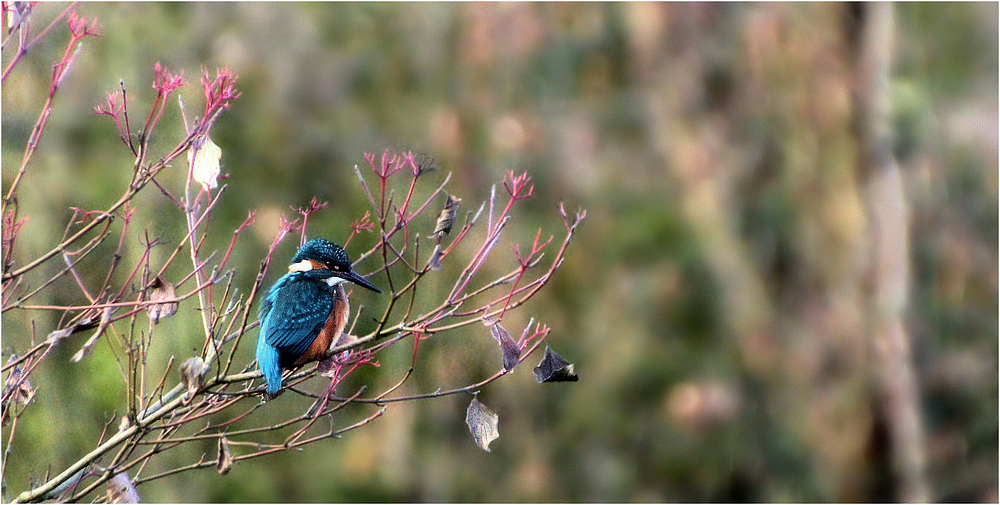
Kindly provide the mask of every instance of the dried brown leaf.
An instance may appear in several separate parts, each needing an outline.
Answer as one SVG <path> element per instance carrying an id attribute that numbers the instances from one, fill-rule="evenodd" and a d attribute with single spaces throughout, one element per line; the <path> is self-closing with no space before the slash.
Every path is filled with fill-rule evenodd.
<path id="1" fill-rule="evenodd" d="M 470 404 L 467 409 L 466 422 L 477 445 L 489 453 L 489 444 L 499 437 L 498 424 L 498 415 L 483 404 L 474 396 Z"/>
<path id="2" fill-rule="evenodd" d="M 192 177 L 203 186 L 205 191 L 216 188 L 218 184 L 217 180 L 220 174 L 220 161 L 222 154 L 221 148 L 217 145 L 206 135 L 205 135 L 203 144 L 194 152 L 192 166 Z"/>
<path id="3" fill-rule="evenodd" d="M 3 392 L 4 403 L 2 407 L 2 424 L 6 425 L 13 419 L 11 407 L 15 406 L 19 407 L 23 407 L 30 403 L 34 396 L 36 391 L 26 376 L 23 370 L 20 366 L 14 366 L 7 378 L 4 385 Z M 13 355 L 11 359 L 16 358 Z"/>
<path id="4" fill-rule="evenodd" d="M 114 503 L 118 504 L 131 503 L 139 503 L 139 496 L 130 478 L 125 472 L 121 472 L 112 477 L 107 486 L 106 503 Z"/>
<path id="5" fill-rule="evenodd" d="M 540 383 L 545 382 L 575 382 L 580 379 L 574 372 L 574 365 L 569 363 L 558 354 L 552 350 L 550 346 L 546 346 L 545 354 L 542 360 L 537 367 L 533 370 L 536 381 Z"/>
<path id="6" fill-rule="evenodd" d="M 428 262 L 428 268 L 431 270 L 440 270 L 442 267 L 440 262 L 442 254 L 442 249 L 440 244 L 436 244 L 434 249 Z"/>
<path id="7" fill-rule="evenodd" d="M 97 329 L 94 334 L 80 349 L 71 359 L 71 362 L 78 362 L 91 353 L 98 338 L 104 333 L 110 322 L 113 308 L 109 306 L 103 311 L 101 319 Z"/>
<path id="8" fill-rule="evenodd" d="M 425 153 L 416 153 L 413 158 L 415 164 L 417 168 L 416 176 L 418 177 L 430 171 L 436 170 L 436 161 L 430 156 Z"/>
<path id="9" fill-rule="evenodd" d="M 336 341 L 331 345 L 331 349 L 345 345 L 351 344 L 359 340 L 359 337 L 346 333 L 341 333 L 338 337 Z"/>
<path id="10" fill-rule="evenodd" d="M 233 458 L 229 446 L 229 440 L 224 436 L 219 438 L 218 448 L 217 467 L 218 472 L 223 475 L 228 474 L 232 467 L 233 463 Z"/>
<path id="11" fill-rule="evenodd" d="M 453 195 L 447 195 L 447 199 L 444 207 L 438 217 L 434 231 L 431 236 L 441 237 L 446 234 L 450 233 L 453 226 L 458 209 L 462 199 L 458 198 Z"/>
<path id="12" fill-rule="evenodd" d="M 331 355 L 319 361 L 317 366 L 317 370 L 322 376 L 331 378 L 336 376 L 339 365 L 338 361 L 334 355 Z"/>
<path id="13" fill-rule="evenodd" d="M 500 325 L 498 321 L 494 321 L 489 325 L 492 336 L 498 341 L 503 357 L 503 364 L 504 368 L 508 373 L 513 371 L 520 361 L 520 349 L 518 345 L 512 338 L 508 331 Z"/>
<path id="14" fill-rule="evenodd" d="M 63 339 L 73 334 L 95 328 L 99 325 L 95 321 L 94 323 L 93 318 L 86 318 L 66 328 L 54 331 L 48 334 L 46 339 L 46 343 L 54 345 Z"/>
<path id="15" fill-rule="evenodd" d="M 336 376 L 339 366 L 350 356 L 351 350 L 346 350 L 333 354 L 329 354 L 319 362 L 317 370 L 323 376 L 332 378 Z M 359 337 L 345 333 L 341 333 L 337 340 L 330 345 L 330 349 L 332 349 L 358 341 Z"/>
<path id="16" fill-rule="evenodd" d="M 147 297 L 150 302 L 155 302 L 147 307 L 147 312 L 151 322 L 155 324 L 162 319 L 174 315 L 178 309 L 178 302 L 176 301 L 175 288 L 173 284 L 159 276 L 150 284 L 147 290 Z"/>
<path id="17" fill-rule="evenodd" d="M 189 396 L 193 396 L 203 385 L 203 377 L 208 368 L 205 364 L 204 360 L 200 357 L 193 357 L 184 361 L 181 366 L 181 371 L 182 375 L 181 380 L 187 391 Z"/>

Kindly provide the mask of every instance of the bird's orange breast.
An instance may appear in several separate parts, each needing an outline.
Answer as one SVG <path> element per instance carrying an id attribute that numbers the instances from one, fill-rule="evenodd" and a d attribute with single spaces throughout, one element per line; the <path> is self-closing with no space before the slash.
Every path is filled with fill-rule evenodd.
<path id="1" fill-rule="evenodd" d="M 345 292 L 342 286 L 336 285 L 335 290 L 333 308 L 327 320 L 315 339 L 303 354 L 296 360 L 295 365 L 297 366 L 322 359 L 332 343 L 336 342 L 342 333 L 346 325 L 349 313 L 349 303 Z"/>

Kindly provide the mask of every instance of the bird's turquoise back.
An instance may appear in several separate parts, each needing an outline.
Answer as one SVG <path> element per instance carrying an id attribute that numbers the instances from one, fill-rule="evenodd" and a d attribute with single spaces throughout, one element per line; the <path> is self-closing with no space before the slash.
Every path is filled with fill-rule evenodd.
<path id="1" fill-rule="evenodd" d="M 268 292 L 261 307 L 261 323 L 258 338 L 257 354 L 258 364 L 268 384 L 268 393 L 277 392 L 281 386 L 281 374 L 283 369 L 291 368 L 297 360 L 313 342 L 329 315 L 333 305 L 334 291 L 330 285 L 315 276 L 326 275 L 319 271 L 295 272 L 284 275 Z"/>

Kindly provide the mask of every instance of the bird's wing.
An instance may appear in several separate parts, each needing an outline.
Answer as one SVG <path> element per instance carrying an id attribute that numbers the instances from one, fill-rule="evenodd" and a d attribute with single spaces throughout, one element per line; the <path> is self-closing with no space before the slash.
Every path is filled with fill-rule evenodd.
<path id="1" fill-rule="evenodd" d="M 262 307 L 261 330 L 266 343 L 278 349 L 283 361 L 294 361 L 308 348 L 329 316 L 333 302 L 332 293 L 325 289 L 326 285 L 309 280 L 286 276 L 280 280 L 268 294 Z"/>

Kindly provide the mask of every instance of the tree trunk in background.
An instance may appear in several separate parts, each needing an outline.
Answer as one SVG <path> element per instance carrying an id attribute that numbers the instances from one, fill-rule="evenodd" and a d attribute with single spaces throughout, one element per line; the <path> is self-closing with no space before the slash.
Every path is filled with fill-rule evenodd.
<path id="1" fill-rule="evenodd" d="M 757 393 L 744 392 L 759 413 L 753 439 L 769 439 L 761 445 L 772 448 L 776 437 L 797 441 L 777 451 L 758 451 L 764 497 L 788 485 L 775 469 L 793 460 L 805 465 L 795 479 L 817 501 L 883 501 L 886 495 L 878 489 L 878 466 L 869 447 L 875 431 L 868 384 L 873 369 L 864 318 L 868 235 L 860 189 L 856 176 L 855 136 L 851 128 L 853 108 L 850 98 L 850 55 L 837 20 L 842 12 L 840 5 L 755 5 L 748 11 L 744 31 L 745 62 L 733 86 L 744 104 L 732 111 L 739 120 L 731 122 L 726 114 L 705 114 L 706 102 L 691 100 L 689 90 L 703 88 L 712 67 L 711 47 L 701 29 L 677 23 L 675 45 L 664 45 L 665 60 L 659 66 L 674 77 L 648 96 L 647 108 L 655 135 L 652 139 L 677 190 L 678 198 L 719 290 L 722 323 L 739 353 L 746 375 L 766 386 Z M 772 246 L 788 248 L 790 259 L 787 267 L 779 267 L 756 254 L 741 225 L 747 206 L 756 204 L 763 187 L 780 188 L 798 212 L 783 224 L 772 222 L 763 225 L 788 232 Z M 779 154 L 772 161 L 753 153 L 771 141 Z M 738 130 L 742 121 L 763 125 L 749 140 Z M 714 7 L 671 4 L 670 9 L 710 10 Z M 705 18 L 686 11 L 678 19 Z M 746 183 L 751 173 L 762 184 Z"/>
<path id="2" fill-rule="evenodd" d="M 927 502 L 930 496 L 925 475 L 926 458 L 921 420 L 919 390 L 913 364 L 909 338 L 901 318 L 907 304 L 909 266 L 909 217 L 900 170 L 894 158 L 891 127 L 890 82 L 894 35 L 892 5 L 885 3 L 861 5 L 855 78 L 855 100 L 860 152 L 860 175 L 869 222 L 871 254 L 871 274 L 869 322 L 874 355 L 879 365 L 875 367 L 880 391 L 881 406 L 887 425 L 891 460 L 897 483 L 897 499 L 910 502 Z"/>

